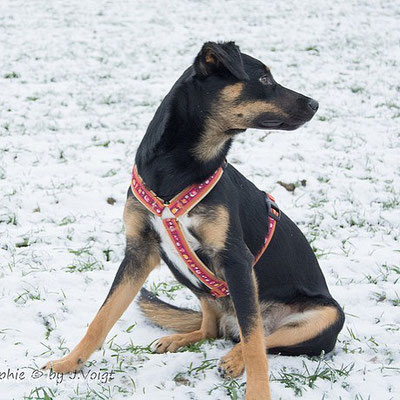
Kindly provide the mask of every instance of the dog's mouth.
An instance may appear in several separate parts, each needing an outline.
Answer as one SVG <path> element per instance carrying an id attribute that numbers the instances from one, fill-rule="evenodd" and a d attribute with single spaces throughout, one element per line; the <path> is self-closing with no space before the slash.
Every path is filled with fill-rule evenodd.
<path id="1" fill-rule="evenodd" d="M 262 129 L 281 130 L 294 130 L 298 128 L 303 125 L 306 121 L 292 122 L 290 123 L 277 120 L 259 120 L 261 121 L 257 121 L 258 128 Z"/>

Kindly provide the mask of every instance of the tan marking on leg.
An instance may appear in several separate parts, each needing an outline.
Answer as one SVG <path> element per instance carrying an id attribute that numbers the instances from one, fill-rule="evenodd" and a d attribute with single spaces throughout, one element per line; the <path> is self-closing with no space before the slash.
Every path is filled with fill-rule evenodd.
<path id="1" fill-rule="evenodd" d="M 311 339 L 317 336 L 324 330 L 335 323 L 338 317 L 338 313 L 335 307 L 321 307 L 319 308 L 305 311 L 303 316 L 299 313 L 285 316 L 283 323 L 290 324 L 297 323 L 302 324 L 297 326 L 289 325 L 283 326 L 270 335 L 265 338 L 265 344 L 266 348 L 283 347 L 295 345 Z M 241 375 L 245 366 L 242 350 L 242 343 L 239 343 L 232 348 L 228 354 L 221 359 L 221 366 L 228 375 L 235 378 Z"/>
<path id="2" fill-rule="evenodd" d="M 237 343 L 224 357 L 221 358 L 221 365 L 223 372 L 230 376 L 230 377 L 235 378 L 239 377 L 243 373 L 245 366 L 242 351 L 241 343 Z"/>
<path id="3" fill-rule="evenodd" d="M 105 303 L 100 309 L 92 322 L 89 326 L 85 335 L 78 345 L 66 356 L 59 360 L 51 361 L 46 364 L 44 369 L 48 369 L 52 368 L 55 372 L 65 373 L 74 371 L 82 367 L 84 363 L 90 356 L 93 352 L 101 346 L 107 335 L 110 330 L 133 300 L 145 281 L 150 272 L 159 264 L 160 260 L 159 255 L 152 255 L 148 259 L 147 266 L 141 266 L 141 273 L 136 275 L 135 279 L 127 278 L 116 287 Z"/>
<path id="4" fill-rule="evenodd" d="M 254 294 L 254 299 L 257 309 L 254 320 L 249 322 L 250 326 L 246 327 L 248 332 L 244 335 L 239 323 L 239 329 L 241 341 L 241 351 L 247 374 L 246 395 L 246 400 L 270 400 L 270 394 L 268 370 L 268 361 L 265 349 L 265 336 L 261 314 L 260 305 L 258 299 L 258 287 L 254 271 L 252 271 L 252 278 L 254 282 L 255 293 Z M 237 364 L 240 354 L 233 353 L 236 357 L 234 369 L 240 368 Z"/>
<path id="5" fill-rule="evenodd" d="M 270 400 L 270 394 L 268 370 L 268 362 L 265 347 L 265 337 L 261 318 L 258 318 L 252 331 L 247 337 L 243 337 L 241 332 L 241 349 L 244 363 L 246 368 L 247 378 L 246 400 Z"/>
<path id="6" fill-rule="evenodd" d="M 229 214 L 226 207 L 222 206 L 213 207 L 205 218 L 203 218 L 201 224 L 196 228 L 196 232 L 199 235 L 205 246 L 210 247 L 216 250 L 222 250 L 225 246 L 229 224 Z"/>
<path id="7" fill-rule="evenodd" d="M 143 206 L 139 202 L 139 201 L 131 197 L 129 197 L 126 202 L 123 214 L 123 220 L 125 228 L 126 235 L 128 239 L 137 239 L 140 235 L 142 231 L 148 217 L 147 213 Z"/>
<path id="8" fill-rule="evenodd" d="M 338 315 L 338 310 L 334 307 L 321 307 L 311 310 L 305 311 L 302 319 L 300 314 L 298 321 L 292 321 L 299 324 L 295 326 L 291 325 L 290 316 L 289 316 L 285 325 L 280 328 L 270 335 L 266 337 L 266 347 L 268 348 L 292 346 L 314 338 L 319 334 L 337 321 Z"/>
<path id="9" fill-rule="evenodd" d="M 202 314 L 202 321 L 200 329 L 189 333 L 170 335 L 159 339 L 156 345 L 156 353 L 176 352 L 179 348 L 193 344 L 201 340 L 211 338 L 216 338 L 218 333 L 217 320 L 218 316 L 216 311 L 207 299 L 201 298 Z"/>

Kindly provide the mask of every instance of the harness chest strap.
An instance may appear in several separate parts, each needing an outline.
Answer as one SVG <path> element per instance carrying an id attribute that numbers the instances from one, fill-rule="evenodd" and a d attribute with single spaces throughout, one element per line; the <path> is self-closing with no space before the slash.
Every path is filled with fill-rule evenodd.
<path id="1" fill-rule="evenodd" d="M 162 217 L 162 214 L 165 208 L 169 209 L 175 218 L 183 215 L 187 213 L 201 201 L 213 188 L 217 184 L 223 173 L 223 168 L 221 167 L 216 170 L 212 175 L 203 182 L 199 184 L 194 184 L 185 189 L 168 202 L 164 202 L 153 192 L 145 187 L 144 183 L 137 171 L 136 165 L 134 167 L 132 173 L 131 187 L 135 196 L 148 210 L 157 216 Z"/>
<path id="2" fill-rule="evenodd" d="M 200 184 L 195 184 L 185 189 L 176 196 L 169 202 L 164 202 L 153 192 L 145 187 L 145 184 L 139 175 L 135 166 L 132 173 L 131 187 L 134 195 L 146 208 L 156 216 L 160 217 L 170 239 L 176 250 L 188 268 L 205 286 L 209 288 L 212 296 L 217 298 L 229 295 L 228 287 L 225 281 L 219 280 L 205 265 L 191 248 L 185 237 L 184 233 L 177 218 L 187 213 L 199 203 L 214 187 L 217 184 L 223 173 L 223 167 L 218 168 L 210 177 Z M 272 212 L 268 216 L 268 233 L 265 239 L 263 247 L 255 259 L 253 265 L 255 265 L 264 252 L 272 238 L 275 228 L 276 220 L 273 216 L 278 217 L 279 213 L 271 207 Z M 275 204 L 272 196 L 267 195 L 269 200 Z M 170 214 L 165 219 L 164 214 Z"/>

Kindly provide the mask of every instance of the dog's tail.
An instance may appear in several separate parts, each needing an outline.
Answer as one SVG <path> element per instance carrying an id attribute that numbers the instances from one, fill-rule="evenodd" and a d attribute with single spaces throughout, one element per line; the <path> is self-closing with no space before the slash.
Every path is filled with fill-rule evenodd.
<path id="1" fill-rule="evenodd" d="M 194 310 L 176 307 L 161 300 L 144 288 L 142 287 L 138 301 L 139 306 L 144 315 L 152 321 L 152 322 L 158 326 L 176 331 L 180 333 L 189 333 L 194 331 L 200 329 L 202 320 L 202 313 Z"/>

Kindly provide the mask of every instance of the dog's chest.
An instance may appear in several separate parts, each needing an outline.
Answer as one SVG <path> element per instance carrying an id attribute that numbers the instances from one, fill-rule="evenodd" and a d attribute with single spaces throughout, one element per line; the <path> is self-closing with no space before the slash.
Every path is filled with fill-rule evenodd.
<path id="1" fill-rule="evenodd" d="M 153 226 L 161 238 L 161 245 L 162 249 L 177 270 L 195 286 L 200 287 L 200 282 L 196 276 L 189 270 L 181 256 L 176 249 L 164 226 L 161 218 L 154 216 L 152 219 Z M 196 251 L 201 249 L 201 244 L 193 235 L 190 231 L 195 231 L 199 224 L 199 217 L 195 215 L 193 216 L 183 215 L 185 216 L 179 217 L 179 223 L 184 234 L 186 240 L 189 244 L 192 250 Z"/>

